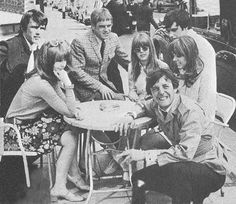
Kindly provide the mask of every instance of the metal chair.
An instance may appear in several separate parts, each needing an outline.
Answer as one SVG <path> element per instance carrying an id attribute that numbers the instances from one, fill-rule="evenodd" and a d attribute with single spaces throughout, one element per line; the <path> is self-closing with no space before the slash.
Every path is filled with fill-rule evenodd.
<path id="1" fill-rule="evenodd" d="M 221 93 L 217 93 L 216 100 L 216 118 L 219 119 L 220 119 L 224 126 L 228 127 L 229 126 L 228 123 L 233 114 L 235 110 L 236 105 L 235 100 L 234 98 L 225 94 Z M 217 121 L 216 121 L 217 123 L 219 122 Z"/>
<path id="2" fill-rule="evenodd" d="M 225 94 L 221 93 L 217 93 L 216 100 L 216 118 L 215 123 L 219 124 L 225 127 L 227 127 L 229 126 L 228 123 L 233 114 L 235 110 L 236 105 L 235 100 L 234 98 Z M 222 197 L 224 197 L 224 192 L 222 188 L 221 187 L 220 192 Z"/>
<path id="3" fill-rule="evenodd" d="M 9 123 L 5 123 L 3 118 L 0 118 L 0 162 L 3 155 L 4 156 L 21 156 L 23 160 L 25 174 L 26 182 L 27 187 L 30 187 L 30 182 L 29 171 L 28 166 L 27 157 L 33 156 L 37 156 L 37 153 L 32 151 L 25 151 L 25 150 L 22 143 L 21 135 L 16 125 L 14 124 Z M 14 130 L 16 132 L 18 141 L 19 149 L 20 150 L 12 151 L 14 150 L 7 151 L 9 150 L 4 150 L 4 134 L 5 128 L 10 128 Z M 49 173 L 50 187 L 52 187 L 52 174 L 51 163 L 51 159 L 50 152 L 48 155 L 47 153 L 48 171 Z M 40 162 L 40 167 L 42 167 L 42 157 L 41 155 Z M 53 153 L 54 155 L 54 151 L 53 149 Z M 55 161 L 54 159 L 53 157 L 53 161 Z"/>

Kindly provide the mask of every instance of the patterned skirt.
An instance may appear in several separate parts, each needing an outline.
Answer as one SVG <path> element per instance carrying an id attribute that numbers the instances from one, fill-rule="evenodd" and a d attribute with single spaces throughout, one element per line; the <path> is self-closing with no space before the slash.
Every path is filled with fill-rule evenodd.
<path id="1" fill-rule="evenodd" d="M 27 120 L 23 121 L 20 125 L 17 125 L 21 135 L 23 147 L 25 148 L 25 151 L 33 151 L 38 153 L 39 155 L 42 154 L 51 152 L 56 145 L 60 145 L 60 139 L 65 130 L 67 130 L 69 126 L 63 119 L 63 116 L 59 114 L 54 111 L 46 111 L 40 115 L 37 119 L 31 120 Z M 4 150 L 7 151 L 11 150 L 12 151 L 20 150 L 16 133 L 12 128 L 7 128 L 9 129 L 5 129 L 4 136 Z"/>

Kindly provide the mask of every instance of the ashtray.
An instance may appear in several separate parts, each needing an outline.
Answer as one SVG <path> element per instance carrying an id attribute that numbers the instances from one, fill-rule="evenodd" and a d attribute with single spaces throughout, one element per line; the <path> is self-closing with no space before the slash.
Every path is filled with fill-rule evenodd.
<path id="1" fill-rule="evenodd" d="M 105 112 L 109 112 L 114 111 L 120 108 L 120 105 L 116 103 L 107 103 L 103 102 L 105 103 L 101 103 L 99 107 L 100 110 Z"/>

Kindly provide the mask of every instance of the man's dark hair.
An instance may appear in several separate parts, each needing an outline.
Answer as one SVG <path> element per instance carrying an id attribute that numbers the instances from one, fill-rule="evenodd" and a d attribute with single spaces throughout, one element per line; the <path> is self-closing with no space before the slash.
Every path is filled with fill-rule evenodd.
<path id="1" fill-rule="evenodd" d="M 187 28 L 191 28 L 190 19 L 189 13 L 186 11 L 182 9 L 175 9 L 170 11 L 165 15 L 163 23 L 164 24 L 166 28 L 170 28 L 175 21 L 178 27 L 178 24 L 182 29 Z"/>
<path id="2" fill-rule="evenodd" d="M 34 22 L 35 22 L 40 26 L 45 26 L 46 29 L 46 27 L 48 22 L 48 18 L 45 15 L 45 14 L 40 11 L 35 9 L 32 9 L 30 10 L 23 14 L 23 15 L 20 22 L 20 31 L 22 32 L 27 30 L 27 27 L 30 21 L 31 18 Z"/>
<path id="3" fill-rule="evenodd" d="M 150 94 L 151 94 L 151 91 L 150 90 L 159 79 L 164 76 L 169 79 L 171 80 L 172 84 L 174 89 L 178 88 L 179 84 L 179 82 L 175 75 L 173 73 L 170 69 L 160 69 L 158 70 L 151 75 L 151 77 L 148 77 L 147 80 L 147 93 Z"/>

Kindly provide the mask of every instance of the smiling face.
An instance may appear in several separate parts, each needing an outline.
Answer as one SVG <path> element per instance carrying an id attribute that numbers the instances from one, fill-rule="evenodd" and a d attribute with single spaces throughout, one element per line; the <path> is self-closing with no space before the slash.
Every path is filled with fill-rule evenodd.
<path id="1" fill-rule="evenodd" d="M 40 40 L 45 30 L 45 26 L 44 25 L 40 25 L 31 19 L 30 20 L 26 30 L 22 32 L 24 33 L 23 34 L 27 40 L 28 40 L 30 44 L 38 43 Z"/>
<path id="2" fill-rule="evenodd" d="M 173 85 L 170 79 L 169 79 L 164 75 L 157 81 L 151 89 L 151 91 L 154 101 L 159 105 L 161 109 L 166 110 L 172 103 L 174 99 L 176 91 L 177 90 L 173 88 Z"/>
<path id="3" fill-rule="evenodd" d="M 92 24 L 92 29 L 97 37 L 101 39 L 102 40 L 103 40 L 107 39 L 111 31 L 112 23 L 112 21 L 111 20 L 107 20 L 105 21 L 101 21 L 96 24 L 96 26 L 93 26 Z"/>
<path id="4" fill-rule="evenodd" d="M 187 62 L 186 58 L 183 56 L 178 56 L 175 54 L 173 54 L 173 61 L 176 65 L 180 73 L 184 71 L 185 65 L 186 67 Z"/>
<path id="5" fill-rule="evenodd" d="M 138 58 L 142 64 L 147 64 L 149 59 L 150 50 L 148 46 L 142 46 L 135 48 L 134 51 L 136 54 Z"/>

